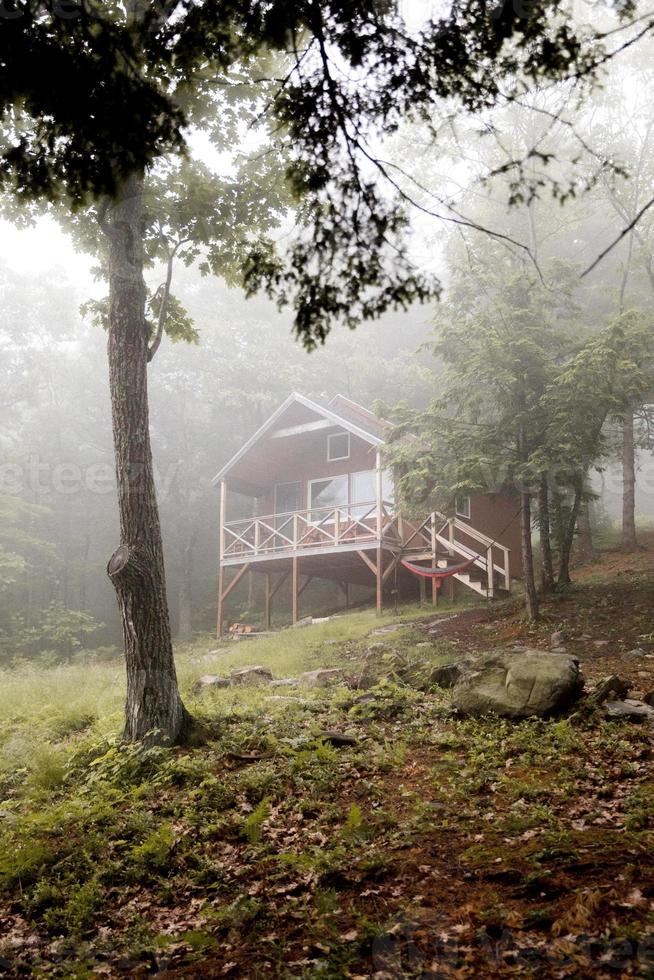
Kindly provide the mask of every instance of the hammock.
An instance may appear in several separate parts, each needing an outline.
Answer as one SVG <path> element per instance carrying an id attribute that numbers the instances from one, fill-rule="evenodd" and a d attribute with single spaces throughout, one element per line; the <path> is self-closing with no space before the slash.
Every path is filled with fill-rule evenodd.
<path id="1" fill-rule="evenodd" d="M 457 574 L 463 572 L 473 565 L 479 556 L 474 556 L 463 563 L 453 566 L 449 566 L 445 568 L 433 567 L 424 567 L 405 560 L 401 560 L 401 564 L 414 574 L 422 577 L 429 578 L 435 581 L 436 586 L 439 587 L 442 580 Z"/>

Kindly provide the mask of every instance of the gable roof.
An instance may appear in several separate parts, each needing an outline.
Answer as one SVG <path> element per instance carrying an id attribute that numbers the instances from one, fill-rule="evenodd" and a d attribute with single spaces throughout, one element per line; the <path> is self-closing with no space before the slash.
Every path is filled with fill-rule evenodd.
<path id="1" fill-rule="evenodd" d="M 276 410 L 268 419 L 243 445 L 239 450 L 219 471 L 212 480 L 214 484 L 220 482 L 239 461 L 264 437 L 291 406 L 299 405 L 314 413 L 326 421 L 342 428 L 373 446 L 382 445 L 384 441 L 382 437 L 380 427 L 385 428 L 388 424 L 375 416 L 363 407 L 343 396 L 337 395 L 326 407 L 298 393 L 292 393 Z"/>
<path id="2" fill-rule="evenodd" d="M 348 418 L 355 423 L 381 438 L 385 436 L 392 423 L 376 415 L 368 409 L 346 396 L 339 393 L 333 397 L 329 403 L 329 408 L 343 418 Z"/>

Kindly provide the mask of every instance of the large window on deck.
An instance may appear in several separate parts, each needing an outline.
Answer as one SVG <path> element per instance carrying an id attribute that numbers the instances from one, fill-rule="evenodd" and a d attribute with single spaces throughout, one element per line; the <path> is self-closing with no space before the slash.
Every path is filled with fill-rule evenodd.
<path id="1" fill-rule="evenodd" d="M 351 506 L 350 511 L 352 516 L 360 519 L 369 513 L 376 504 L 377 482 L 377 475 L 375 469 L 351 473 L 351 495 L 350 500 Z M 392 475 L 385 470 L 382 474 L 382 500 L 388 504 L 393 504 L 393 484 Z M 374 517 L 374 511 L 369 516 Z"/>
<path id="2" fill-rule="evenodd" d="M 329 511 L 342 507 L 342 517 L 346 517 L 349 500 L 348 475 L 342 475 L 334 477 L 309 481 L 309 505 L 310 511 L 309 520 L 313 523 L 320 523 L 324 518 L 333 519 Z"/>
<path id="3" fill-rule="evenodd" d="M 369 518 L 374 520 L 376 515 L 376 470 L 367 470 L 339 476 L 309 481 L 308 496 L 310 514 L 309 519 L 312 523 L 329 522 L 333 520 L 333 512 L 339 507 L 341 514 L 341 520 Z M 386 504 L 393 504 L 393 484 L 391 474 L 385 471 L 382 475 L 382 497 Z"/>

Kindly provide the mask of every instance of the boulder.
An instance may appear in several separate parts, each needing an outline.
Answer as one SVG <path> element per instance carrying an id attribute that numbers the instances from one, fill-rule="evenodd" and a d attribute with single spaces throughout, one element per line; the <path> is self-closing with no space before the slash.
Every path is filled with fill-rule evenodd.
<path id="1" fill-rule="evenodd" d="M 345 678 L 343 670 L 339 668 L 319 668 L 315 670 L 302 673 L 298 678 L 298 682 L 301 686 L 310 688 L 315 687 L 326 687 L 332 685 L 344 683 Z"/>
<path id="2" fill-rule="evenodd" d="M 297 686 L 299 682 L 297 677 L 292 677 L 288 678 L 284 678 L 271 681 L 271 687 L 275 688 L 286 687 L 292 687 Z"/>
<path id="3" fill-rule="evenodd" d="M 197 693 L 208 688 L 225 688 L 229 687 L 231 683 L 229 679 L 214 675 L 203 675 L 194 682 L 193 689 L 195 693 Z"/>
<path id="4" fill-rule="evenodd" d="M 460 712 L 467 715 L 482 715 L 492 713 L 505 717 L 516 718 L 553 715 L 571 704 L 579 697 L 583 684 L 578 661 L 569 655 L 535 650 L 521 652 L 498 650 L 484 654 L 462 667 L 462 673 L 453 690 L 453 706 Z"/>
<path id="5" fill-rule="evenodd" d="M 552 633 L 550 642 L 553 648 L 557 648 L 562 646 L 564 642 L 564 636 L 563 631 L 559 630 Z"/>
<path id="6" fill-rule="evenodd" d="M 273 679 L 273 674 L 269 669 L 259 665 L 260 666 L 249 666 L 238 669 L 232 670 L 230 675 L 231 683 L 235 685 L 270 683 Z"/>
<path id="7" fill-rule="evenodd" d="M 378 684 L 382 679 L 398 681 L 401 677 L 401 673 L 409 666 L 409 661 L 401 654 L 388 648 L 385 644 L 373 644 L 369 646 L 358 676 L 354 684 L 358 689 L 366 690 Z"/>
<path id="8" fill-rule="evenodd" d="M 606 717 L 610 719 L 625 719 L 638 722 L 647 721 L 654 726 L 654 708 L 644 702 L 628 699 L 620 701 L 610 701 L 606 703 L 605 708 Z"/>
<path id="9" fill-rule="evenodd" d="M 461 664 L 455 662 L 433 667 L 430 673 L 430 679 L 432 683 L 444 688 L 452 688 L 463 674 L 463 668 Z"/>

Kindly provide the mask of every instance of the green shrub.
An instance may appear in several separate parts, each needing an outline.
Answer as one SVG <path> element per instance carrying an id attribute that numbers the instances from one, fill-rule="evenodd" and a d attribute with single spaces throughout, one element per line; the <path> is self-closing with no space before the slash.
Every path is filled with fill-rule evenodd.
<path id="1" fill-rule="evenodd" d="M 270 814 L 270 803 L 268 798 L 264 798 L 259 803 L 244 821 L 242 827 L 242 834 L 251 845 L 257 843 L 261 840 L 263 824 Z"/>
<path id="2" fill-rule="evenodd" d="M 151 871 L 159 871 L 165 869 L 169 864 L 170 856 L 175 840 L 171 824 L 166 822 L 148 835 L 142 843 L 132 848 L 130 854 L 133 864 L 144 870 Z"/>

